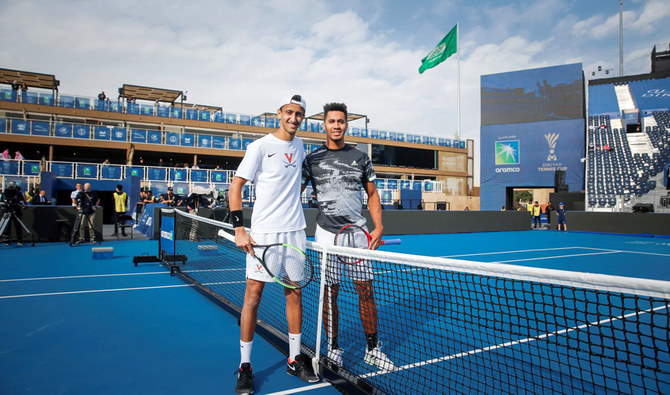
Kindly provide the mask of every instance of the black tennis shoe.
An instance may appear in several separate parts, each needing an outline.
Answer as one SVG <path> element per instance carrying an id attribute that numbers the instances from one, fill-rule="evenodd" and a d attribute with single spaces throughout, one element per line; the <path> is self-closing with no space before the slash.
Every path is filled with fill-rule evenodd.
<path id="1" fill-rule="evenodd" d="M 292 361 L 288 360 L 287 369 L 287 374 L 298 377 L 304 381 L 309 383 L 318 382 L 319 378 L 314 372 L 309 358 L 302 354 L 301 354 L 296 357 L 296 360 Z"/>
<path id="2" fill-rule="evenodd" d="M 251 363 L 242 363 L 241 367 L 235 371 L 238 375 L 235 391 L 237 394 L 246 395 L 250 395 L 254 393 L 253 380 L 253 376 L 251 367 Z"/>

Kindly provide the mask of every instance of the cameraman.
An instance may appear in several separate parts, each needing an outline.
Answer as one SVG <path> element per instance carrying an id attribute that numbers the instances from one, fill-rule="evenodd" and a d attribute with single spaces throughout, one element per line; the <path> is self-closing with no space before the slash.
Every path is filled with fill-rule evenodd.
<path id="1" fill-rule="evenodd" d="M 79 211 L 80 222 L 79 223 L 79 239 L 77 244 L 82 244 L 85 240 L 86 226 L 88 224 L 90 241 L 91 244 L 96 244 L 95 235 L 93 224 L 96 209 L 99 207 L 100 200 L 95 192 L 91 190 L 91 186 L 90 183 L 85 183 L 84 188 L 77 196 L 77 207 Z"/>
<path id="2" fill-rule="evenodd" d="M 23 195 L 20 191 L 20 189 L 15 182 L 9 182 L 8 185 L 0 197 L 0 201 L 2 204 L 3 214 L 10 214 L 11 222 L 16 230 L 16 235 L 17 245 L 23 245 L 22 238 L 23 240 L 23 229 L 20 220 L 22 216 L 21 208 L 26 208 L 26 204 Z M 10 226 L 6 226 L 4 234 L 8 243 L 11 237 L 11 230 Z"/>

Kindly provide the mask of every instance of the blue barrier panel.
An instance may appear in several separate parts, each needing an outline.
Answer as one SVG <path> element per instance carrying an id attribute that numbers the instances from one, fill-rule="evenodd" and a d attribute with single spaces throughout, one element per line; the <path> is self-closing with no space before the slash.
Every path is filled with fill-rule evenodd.
<path id="1" fill-rule="evenodd" d="M 171 117 L 181 119 L 183 114 L 182 110 L 181 108 L 171 107 Z"/>
<path id="2" fill-rule="evenodd" d="M 51 135 L 50 134 L 50 127 L 48 122 L 38 121 L 32 121 L 31 132 L 32 135 L 47 136 Z"/>
<path id="3" fill-rule="evenodd" d="M 215 122 L 223 123 L 224 121 L 224 115 L 222 112 L 218 111 L 214 113 L 213 120 Z"/>
<path id="4" fill-rule="evenodd" d="M 116 102 L 110 101 L 109 104 L 108 111 L 111 112 L 119 113 L 123 112 L 123 108 L 122 103 L 121 103 L 117 101 Z"/>
<path id="5" fill-rule="evenodd" d="M 309 122 L 309 131 L 314 133 L 318 133 L 319 131 L 319 123 L 317 122 Z M 358 131 L 359 131 L 360 134 L 360 128 Z M 356 128 L 355 128 L 353 129 L 358 129 Z"/>
<path id="6" fill-rule="evenodd" d="M 38 94 L 35 92 L 25 92 L 22 97 L 22 101 L 25 103 L 30 104 L 38 104 Z"/>
<path id="7" fill-rule="evenodd" d="M 100 111 L 108 111 L 109 107 L 109 102 L 106 100 L 95 99 L 94 102 L 95 103 L 94 106 L 95 110 Z"/>
<path id="8" fill-rule="evenodd" d="M 409 190 L 411 186 L 411 181 L 409 180 L 400 180 L 400 190 L 405 189 Z"/>
<path id="9" fill-rule="evenodd" d="M 421 140 L 420 143 L 425 144 L 429 144 L 430 142 L 430 137 L 426 136 L 421 136 Z"/>
<path id="10" fill-rule="evenodd" d="M 450 147 L 452 146 L 452 143 L 450 139 L 445 139 L 445 146 Z"/>
<path id="11" fill-rule="evenodd" d="M 114 141 L 127 141 L 127 130 L 124 128 L 113 128 L 111 134 L 111 139 Z"/>
<path id="12" fill-rule="evenodd" d="M 434 191 L 433 190 L 433 183 L 429 181 L 425 181 L 423 184 L 423 191 L 430 192 Z"/>
<path id="13" fill-rule="evenodd" d="M 227 178 L 227 172 L 223 171 L 219 171 L 213 170 L 211 172 L 211 182 L 222 182 L 226 183 L 228 181 Z"/>
<path id="14" fill-rule="evenodd" d="M 169 172 L 169 179 L 172 181 L 188 181 L 187 176 L 188 178 L 188 173 L 187 169 L 183 168 L 179 168 L 181 169 L 170 169 Z"/>
<path id="15" fill-rule="evenodd" d="M 143 178 L 145 177 L 145 167 L 141 166 L 127 166 L 125 169 L 125 177 L 136 176 Z"/>
<path id="16" fill-rule="evenodd" d="M 229 149 L 232 150 L 241 150 L 241 140 L 238 138 L 230 138 L 229 141 Z"/>
<path id="17" fill-rule="evenodd" d="M 0 174 L 5 175 L 18 175 L 19 173 L 19 161 L 10 160 L 6 160 L 4 161 L 0 161 Z"/>
<path id="18" fill-rule="evenodd" d="M 225 116 L 225 123 L 237 124 L 237 114 L 231 113 L 226 113 Z"/>
<path id="19" fill-rule="evenodd" d="M 247 150 L 248 145 L 254 142 L 256 140 L 252 139 L 242 139 L 242 148 L 243 150 Z"/>
<path id="20" fill-rule="evenodd" d="M 159 167 L 158 168 L 154 167 L 151 167 L 147 168 L 147 179 L 151 181 L 165 181 L 167 178 L 167 168 Z"/>
<path id="21" fill-rule="evenodd" d="M 387 189 L 392 190 L 394 190 L 398 189 L 398 180 L 392 179 L 391 180 L 387 180 Z"/>
<path id="22" fill-rule="evenodd" d="M 170 115 L 170 107 L 164 106 L 158 106 L 157 109 L 157 116 L 160 117 L 169 117 Z"/>
<path id="23" fill-rule="evenodd" d="M 162 132 L 158 131 L 151 130 L 147 132 L 147 142 L 151 144 L 162 144 Z"/>
<path id="24" fill-rule="evenodd" d="M 200 110 L 198 115 L 198 119 L 201 121 L 205 121 L 209 122 L 210 120 L 210 112 L 206 110 Z"/>
<path id="25" fill-rule="evenodd" d="M 14 119 L 11 123 L 12 126 L 11 131 L 14 134 L 29 134 L 30 132 L 30 125 L 29 121 L 20 120 Z"/>
<path id="26" fill-rule="evenodd" d="M 207 176 L 207 170 L 195 169 L 191 169 L 190 172 L 190 181 L 193 182 L 206 182 L 208 181 Z"/>
<path id="27" fill-rule="evenodd" d="M 180 134 L 175 132 L 168 132 L 167 134 L 166 132 L 166 137 L 165 144 L 168 145 L 175 145 L 173 146 L 179 145 L 180 139 Z"/>
<path id="28" fill-rule="evenodd" d="M 211 140 L 212 148 L 222 149 L 226 149 L 226 138 L 222 136 L 212 136 L 212 142 Z"/>
<path id="29" fill-rule="evenodd" d="M 50 169 L 52 174 L 56 177 L 67 178 L 72 178 L 74 171 L 74 167 L 72 163 L 51 163 Z"/>
<path id="30" fill-rule="evenodd" d="M 146 143 L 147 141 L 147 132 L 146 130 L 132 129 L 132 132 L 131 137 L 132 135 L 131 141 L 137 143 Z"/>
<path id="31" fill-rule="evenodd" d="M 368 130 L 364 129 L 361 129 L 361 137 L 368 137 Z"/>
<path id="32" fill-rule="evenodd" d="M 385 189 L 386 184 L 386 180 L 380 179 L 376 179 L 375 182 L 377 189 Z"/>
<path id="33" fill-rule="evenodd" d="M 419 192 L 422 188 L 422 181 L 413 181 L 412 183 L 412 187 L 411 189 L 415 190 L 419 190 Z"/>
<path id="34" fill-rule="evenodd" d="M 138 104 L 134 103 L 127 103 L 126 108 L 126 112 L 129 114 L 135 114 L 139 115 L 139 111 L 140 107 Z"/>
<path id="35" fill-rule="evenodd" d="M 122 166 L 110 165 L 101 165 L 101 179 L 118 180 L 122 179 Z"/>
<path id="36" fill-rule="evenodd" d="M 195 135 L 191 133 L 183 133 L 181 137 L 181 145 L 184 146 L 188 146 L 193 147 L 195 144 Z"/>
<path id="37" fill-rule="evenodd" d="M 372 129 L 370 132 L 370 137 L 375 139 L 379 139 L 380 135 L 380 131 L 378 130 Z"/>
<path id="38" fill-rule="evenodd" d="M 0 91 L 0 100 L 5 101 L 9 101 L 16 102 L 16 100 L 17 96 L 16 91 L 3 89 L 1 90 Z"/>
<path id="39" fill-rule="evenodd" d="M 239 123 L 243 125 L 251 125 L 251 117 L 248 115 L 240 115 L 239 118 Z"/>
<path id="40" fill-rule="evenodd" d="M 138 223 L 134 229 L 138 231 L 153 240 L 154 234 L 154 225 L 158 226 L 157 219 L 154 218 L 154 207 L 167 207 L 167 204 L 155 203 L 150 204 L 146 204 Z"/>
<path id="41" fill-rule="evenodd" d="M 429 142 L 430 145 L 437 145 L 437 138 L 435 137 L 430 137 Z"/>
<path id="42" fill-rule="evenodd" d="M 207 148 L 211 148 L 212 146 L 212 137 L 213 136 L 200 134 L 199 136 L 198 134 L 198 147 Z"/>
<path id="43" fill-rule="evenodd" d="M 361 129 L 357 127 L 354 127 L 350 129 L 349 132 L 352 137 L 360 137 L 361 131 Z"/>
<path id="44" fill-rule="evenodd" d="M 71 138 L 72 138 L 72 134 L 73 126 L 72 124 L 58 123 L 55 126 L 54 130 L 54 134 L 56 137 Z"/>
<path id="45" fill-rule="evenodd" d="M 85 139 L 90 139 L 90 126 L 86 125 L 74 125 L 74 131 L 73 136 L 74 138 Z"/>
<path id="46" fill-rule="evenodd" d="M 395 132 L 389 132 L 388 140 L 389 139 L 391 141 L 396 141 L 397 139 L 397 133 Z"/>
<path id="47" fill-rule="evenodd" d="M 142 115 L 149 116 L 153 116 L 154 114 L 154 107 L 151 105 L 147 105 L 144 104 L 140 105 L 140 114 Z"/>
<path id="48" fill-rule="evenodd" d="M 464 141 L 460 141 L 460 148 L 466 148 L 466 142 Z"/>
<path id="49" fill-rule="evenodd" d="M 59 99 L 59 106 L 62 107 L 69 108 L 73 108 L 75 99 L 71 96 L 60 96 Z"/>
<path id="50" fill-rule="evenodd" d="M 303 121 L 300 125 L 298 129 L 298 130 L 303 131 L 307 131 L 308 128 L 307 121 Z"/>
<path id="51" fill-rule="evenodd" d="M 75 108 L 80 109 L 89 109 L 91 108 L 90 104 L 90 100 L 87 98 L 75 98 Z"/>
<path id="52" fill-rule="evenodd" d="M 23 161 L 23 175 L 30 176 L 35 176 L 39 175 L 40 171 L 40 162 L 38 161 Z"/>
<path id="53" fill-rule="evenodd" d="M 264 124 L 265 127 L 268 128 L 277 128 L 278 126 L 278 120 L 274 118 L 269 117 L 265 117 Z"/>
<path id="54" fill-rule="evenodd" d="M 192 120 L 196 120 L 198 119 L 197 114 L 197 110 L 193 109 L 186 109 L 186 119 Z"/>
<path id="55" fill-rule="evenodd" d="M 76 170 L 77 178 L 97 179 L 97 173 L 98 173 L 96 165 L 81 164 L 77 164 Z"/>
<path id="56" fill-rule="evenodd" d="M 403 133 L 397 133 L 397 137 L 396 135 L 397 141 L 399 141 L 404 142 L 405 140 L 405 134 Z"/>
<path id="57" fill-rule="evenodd" d="M 52 94 L 48 94 L 40 93 L 39 96 L 39 104 L 42 105 L 53 106 L 54 104 L 53 96 Z"/>
<path id="58" fill-rule="evenodd" d="M 6 131 L 6 119 L 4 118 L 0 118 L 0 133 L 5 133 Z"/>
<path id="59" fill-rule="evenodd" d="M 383 140 L 387 140 L 388 138 L 388 132 L 384 131 L 380 131 L 379 136 L 379 138 Z"/>
<path id="60" fill-rule="evenodd" d="M 445 146 L 446 143 L 444 138 L 438 138 L 438 145 L 441 146 Z"/>

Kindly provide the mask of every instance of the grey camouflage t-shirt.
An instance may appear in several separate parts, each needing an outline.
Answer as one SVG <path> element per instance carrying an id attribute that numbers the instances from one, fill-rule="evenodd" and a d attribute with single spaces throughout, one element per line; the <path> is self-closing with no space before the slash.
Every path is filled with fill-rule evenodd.
<path id="1" fill-rule="evenodd" d="M 324 145 L 308 155 L 303 163 L 302 182 L 305 186 L 310 180 L 318 201 L 319 211 L 317 217 L 317 224 L 322 228 L 330 232 L 336 233 L 345 225 L 352 224 L 363 226 L 367 223 L 361 213 L 363 202 L 363 192 L 362 187 L 365 183 L 373 181 L 377 178 L 368 155 L 347 144 L 342 149 L 336 150 L 329 149 Z"/>

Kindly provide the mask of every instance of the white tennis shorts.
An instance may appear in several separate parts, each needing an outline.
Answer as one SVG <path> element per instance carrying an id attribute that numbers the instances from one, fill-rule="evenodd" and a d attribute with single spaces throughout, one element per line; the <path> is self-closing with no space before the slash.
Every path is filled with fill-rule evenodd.
<path id="1" fill-rule="evenodd" d="M 326 277 L 326 285 L 340 284 L 343 275 L 345 275 L 354 281 L 369 281 L 374 279 L 374 275 L 372 265 L 368 260 L 364 260 L 356 264 L 347 264 L 340 261 L 336 255 L 330 255 L 327 268 Z M 320 244 L 325 245 L 334 245 L 336 234 L 323 229 L 317 223 L 315 233 L 315 241 Z M 367 231 L 367 227 L 363 228 Z"/>
<path id="2" fill-rule="evenodd" d="M 250 235 L 255 242 L 259 245 L 266 245 L 280 243 L 290 244 L 305 252 L 306 247 L 306 238 L 304 229 L 295 231 L 274 233 L 255 233 L 252 231 Z M 248 254 L 246 256 L 246 278 L 264 282 L 274 282 L 272 278 L 267 272 L 259 260 Z M 258 251 L 262 254 L 262 249 L 255 249 Z"/>

